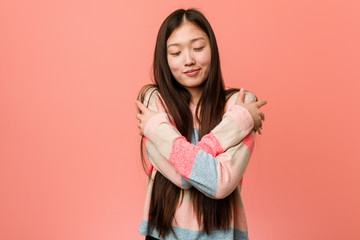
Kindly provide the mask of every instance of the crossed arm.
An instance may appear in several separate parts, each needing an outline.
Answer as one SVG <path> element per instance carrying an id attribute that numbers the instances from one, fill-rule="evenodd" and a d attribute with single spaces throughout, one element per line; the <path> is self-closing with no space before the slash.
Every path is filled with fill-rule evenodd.
<path id="1" fill-rule="evenodd" d="M 188 142 L 170 122 L 165 112 L 161 112 L 151 117 L 144 127 L 144 135 L 146 138 L 146 147 L 148 158 L 151 164 L 168 179 L 178 186 L 185 189 L 193 186 L 206 195 L 212 198 L 218 199 L 223 198 L 230 194 L 237 186 L 245 170 L 254 146 L 255 131 L 252 131 L 254 123 L 252 117 L 246 109 L 233 103 L 238 94 L 234 94 L 229 100 L 229 105 L 228 110 L 224 115 L 222 120 L 210 133 L 206 135 L 195 145 Z M 159 106 L 155 103 L 154 98 L 145 98 L 145 101 L 150 101 L 148 109 L 156 111 Z M 255 102 L 255 97 L 249 92 L 244 102 Z"/>

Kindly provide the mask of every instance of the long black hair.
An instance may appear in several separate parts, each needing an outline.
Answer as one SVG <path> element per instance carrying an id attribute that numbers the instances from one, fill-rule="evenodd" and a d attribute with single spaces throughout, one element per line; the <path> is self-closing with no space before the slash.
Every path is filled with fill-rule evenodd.
<path id="1" fill-rule="evenodd" d="M 171 115 L 178 130 L 190 142 L 192 137 L 193 129 L 193 118 L 189 107 L 191 96 L 188 90 L 177 82 L 172 74 L 167 61 L 167 51 L 166 42 L 173 31 L 179 27 L 186 21 L 196 25 L 206 33 L 210 41 L 211 55 L 211 60 L 209 74 L 204 83 L 202 94 L 199 100 L 195 115 L 199 124 L 199 139 L 210 132 L 221 120 L 224 113 L 225 105 L 228 98 L 240 89 L 233 89 L 225 90 L 221 71 L 219 54 L 215 35 L 209 23 L 203 14 L 199 11 L 195 9 L 178 9 L 169 15 L 162 24 L 158 32 L 154 55 L 153 66 L 153 72 L 154 84 L 147 85 L 139 92 L 139 98 L 143 102 L 145 95 L 150 89 L 154 89 L 158 91 L 163 99 L 168 109 L 168 114 Z M 174 232 L 171 226 L 179 199 L 183 190 L 164 177 L 160 172 L 157 172 L 154 179 L 149 215 L 149 222 L 152 228 L 157 230 L 160 236 L 163 237 L 170 233 L 170 231 Z M 203 227 L 204 230 L 208 235 L 212 229 L 226 229 L 230 227 L 231 219 L 236 217 L 236 209 L 237 195 L 235 191 L 224 199 L 212 199 L 206 196 L 195 188 L 189 188 L 190 194 L 199 225 Z M 149 173 L 146 169 L 146 161 L 143 155 L 143 140 L 140 145 L 143 165 L 148 175 Z"/>

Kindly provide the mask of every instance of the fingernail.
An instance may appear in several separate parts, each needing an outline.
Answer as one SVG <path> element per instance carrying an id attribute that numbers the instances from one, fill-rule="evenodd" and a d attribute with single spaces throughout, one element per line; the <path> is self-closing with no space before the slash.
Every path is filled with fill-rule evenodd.
<path id="1" fill-rule="evenodd" d="M 243 92 L 244 90 L 244 88 L 241 88 L 240 91 Z"/>

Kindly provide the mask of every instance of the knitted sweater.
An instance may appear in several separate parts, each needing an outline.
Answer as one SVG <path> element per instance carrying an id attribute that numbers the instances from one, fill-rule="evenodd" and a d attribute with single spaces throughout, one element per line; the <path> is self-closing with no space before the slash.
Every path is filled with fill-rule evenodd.
<path id="1" fill-rule="evenodd" d="M 184 195 L 176 210 L 172 225 L 176 236 L 172 233 L 161 239 L 200 240 L 216 239 L 243 240 L 248 239 L 246 216 L 241 198 L 242 178 L 254 147 L 255 133 L 252 129 L 254 124 L 253 120 L 247 109 L 235 104 L 238 93 L 234 93 L 227 101 L 224 114 L 221 122 L 208 134 L 204 135 L 199 142 L 198 135 L 198 124 L 194 121 L 194 128 L 191 142 L 181 135 L 174 125 L 172 117 L 164 113 L 160 113 L 150 118 L 144 128 L 144 132 L 147 158 L 151 164 L 150 174 L 151 178 L 147 182 L 147 191 L 142 220 L 138 229 L 139 233 L 145 236 L 149 235 L 160 239 L 156 229 L 151 231 L 148 220 L 153 180 L 158 171 L 165 177 L 177 186 L 184 189 Z M 238 196 L 237 211 L 237 218 L 231 220 L 231 227 L 226 230 L 217 229 L 211 231 L 211 235 L 206 235 L 196 217 L 190 197 L 189 190 L 192 186 L 210 198 L 221 199 L 229 195 L 235 190 Z M 158 92 L 151 94 L 148 90 L 145 96 L 144 104 L 151 110 L 156 111 L 155 97 Z M 244 103 L 255 102 L 257 98 L 251 93 L 246 91 Z M 196 106 L 190 103 L 190 108 L 194 119 Z"/>

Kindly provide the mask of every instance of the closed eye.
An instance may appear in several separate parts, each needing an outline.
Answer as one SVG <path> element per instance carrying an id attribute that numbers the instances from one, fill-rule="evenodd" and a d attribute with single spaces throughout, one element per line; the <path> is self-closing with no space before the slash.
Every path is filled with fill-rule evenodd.
<path id="1" fill-rule="evenodd" d="M 176 56 L 180 54 L 182 52 L 179 52 L 175 53 L 171 53 L 170 55 Z M 205 47 L 202 47 L 198 48 L 194 48 L 195 51 L 199 51 L 203 49 Z"/>

